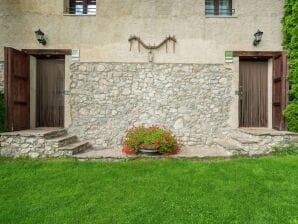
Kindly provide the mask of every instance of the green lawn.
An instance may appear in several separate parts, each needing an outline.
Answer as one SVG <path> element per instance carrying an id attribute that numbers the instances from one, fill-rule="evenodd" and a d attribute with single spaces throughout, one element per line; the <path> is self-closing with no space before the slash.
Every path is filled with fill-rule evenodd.
<path id="1" fill-rule="evenodd" d="M 72 223 L 134 223 L 138 224 L 153 223 L 213 223 L 228 224 L 239 223 L 244 224 L 248 223 L 293 224 L 298 224 L 298 155 L 280 155 L 257 158 L 246 158 L 231 160 L 150 160 L 132 160 L 117 162 L 78 162 L 71 160 L 57 160 L 39 161 L 0 159 L 0 223 L 35 223 Z"/>

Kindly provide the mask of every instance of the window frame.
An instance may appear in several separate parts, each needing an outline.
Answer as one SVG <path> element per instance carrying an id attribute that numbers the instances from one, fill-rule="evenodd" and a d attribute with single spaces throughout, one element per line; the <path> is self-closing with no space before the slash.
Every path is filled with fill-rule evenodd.
<path id="1" fill-rule="evenodd" d="M 96 0 L 66 0 L 65 3 L 65 10 L 64 14 L 69 15 L 81 16 L 90 15 L 96 15 L 97 8 L 96 5 Z M 79 10 L 78 11 L 77 6 L 81 6 Z M 91 6 L 96 6 L 94 7 L 89 7 Z"/>
<path id="2" fill-rule="evenodd" d="M 228 3 L 228 9 L 227 13 L 221 14 L 222 9 L 220 9 L 220 0 L 213 0 L 213 7 L 212 7 L 214 11 L 212 12 L 208 12 L 207 5 L 207 1 L 209 0 L 205 0 L 205 16 L 219 16 L 217 17 L 224 16 L 224 17 L 229 16 L 227 17 L 233 16 L 235 10 L 233 8 L 233 0 L 226 0 Z"/>

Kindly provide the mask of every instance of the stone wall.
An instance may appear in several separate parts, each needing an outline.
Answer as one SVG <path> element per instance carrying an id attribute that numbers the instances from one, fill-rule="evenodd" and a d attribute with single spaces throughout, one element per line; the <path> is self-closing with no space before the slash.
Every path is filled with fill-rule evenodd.
<path id="1" fill-rule="evenodd" d="M 1 145 L 0 150 L 0 156 L 25 157 L 29 157 L 33 158 L 42 157 L 51 157 L 70 156 L 72 153 L 64 151 L 58 151 L 58 147 L 54 147 L 48 143 L 44 137 L 40 136 L 22 136 L 12 133 L 4 133 L 0 135 L 0 141 Z"/>
<path id="2" fill-rule="evenodd" d="M 88 139 L 95 148 L 114 148 L 120 145 L 126 129 L 136 124 L 159 124 L 171 129 L 185 145 L 194 145 L 211 144 L 217 131 L 228 128 L 228 121 L 232 98 L 231 88 L 232 84 L 233 70 L 222 65 L 178 64 L 164 64 L 104 63 L 73 63 L 71 67 L 71 83 L 70 98 L 72 123 L 68 131 L 83 139 Z"/>
<path id="3" fill-rule="evenodd" d="M 0 152 L 1 156 L 29 156 L 34 158 L 38 156 L 40 151 L 44 151 L 45 147 L 44 139 L 40 138 L 32 137 L 26 137 L 16 136 L 18 137 L 7 135 L 9 136 L 0 136 L 0 140 L 1 144 Z"/>
<path id="4" fill-rule="evenodd" d="M 0 133 L 0 156 L 23 157 L 30 157 L 34 158 L 41 157 L 52 157 L 69 156 L 73 154 L 72 150 L 69 150 L 66 146 L 70 144 L 75 143 L 77 139 L 76 136 L 68 136 L 66 129 L 52 128 L 40 128 L 36 129 L 27 130 L 12 132 Z"/>
<path id="5" fill-rule="evenodd" d="M 4 63 L 0 61 L 0 94 L 3 93 L 4 93 Z"/>

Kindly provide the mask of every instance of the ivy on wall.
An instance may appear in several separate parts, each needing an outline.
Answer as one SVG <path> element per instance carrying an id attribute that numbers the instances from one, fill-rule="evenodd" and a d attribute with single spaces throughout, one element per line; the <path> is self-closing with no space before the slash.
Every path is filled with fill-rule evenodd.
<path id="1" fill-rule="evenodd" d="M 291 87 L 289 94 L 289 98 L 290 102 L 288 106 L 284 112 L 284 114 L 288 121 L 288 128 L 290 131 L 294 131 L 298 132 L 298 0 L 285 0 L 285 13 L 282 21 L 283 25 L 283 32 L 284 36 L 283 43 L 284 48 L 288 50 L 289 56 L 289 63 L 290 67 L 289 74 L 289 80 Z"/>

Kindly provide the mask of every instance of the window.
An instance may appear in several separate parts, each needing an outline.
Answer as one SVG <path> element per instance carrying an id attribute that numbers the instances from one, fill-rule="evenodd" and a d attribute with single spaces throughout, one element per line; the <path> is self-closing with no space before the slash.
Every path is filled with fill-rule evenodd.
<path id="1" fill-rule="evenodd" d="M 232 9 L 232 0 L 205 0 L 205 15 L 228 16 L 232 16 L 230 15 L 234 14 L 234 9 Z"/>
<path id="2" fill-rule="evenodd" d="M 67 3 L 65 9 L 65 13 L 69 14 L 80 15 L 95 15 L 96 13 L 96 0 L 67 0 Z"/>

